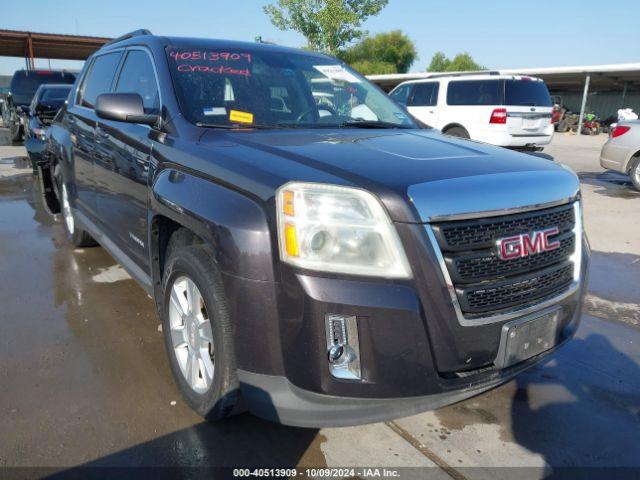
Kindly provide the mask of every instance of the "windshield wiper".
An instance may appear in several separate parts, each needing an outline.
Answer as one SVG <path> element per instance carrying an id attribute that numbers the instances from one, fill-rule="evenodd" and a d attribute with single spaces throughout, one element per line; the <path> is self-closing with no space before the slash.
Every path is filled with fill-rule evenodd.
<path id="1" fill-rule="evenodd" d="M 247 125 L 239 124 L 228 125 L 226 124 L 212 124 L 201 122 L 197 122 L 195 126 L 206 128 L 210 128 L 230 130 L 236 130 L 259 129 L 278 129 L 287 128 L 279 125 L 253 124 L 245 124 Z"/>
<path id="2" fill-rule="evenodd" d="M 341 128 L 378 128 L 382 129 L 395 128 L 403 128 L 405 129 L 410 127 L 395 123 L 382 121 L 364 120 L 352 120 L 350 121 L 345 121 L 338 126 Z"/>
<path id="3" fill-rule="evenodd" d="M 234 125 L 214 124 L 205 123 L 201 122 L 197 122 L 195 126 L 207 128 L 229 129 L 236 129 L 240 127 Z"/>

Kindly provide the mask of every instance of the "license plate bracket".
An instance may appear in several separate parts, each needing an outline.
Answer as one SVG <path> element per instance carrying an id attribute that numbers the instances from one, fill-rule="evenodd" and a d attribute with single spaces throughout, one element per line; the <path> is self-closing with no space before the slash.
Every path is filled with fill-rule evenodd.
<path id="1" fill-rule="evenodd" d="M 495 364 L 499 368 L 505 368 L 521 362 L 546 351 L 558 344 L 560 336 L 559 320 L 561 309 L 557 308 L 539 315 L 506 323 L 502 327 L 500 344 Z"/>

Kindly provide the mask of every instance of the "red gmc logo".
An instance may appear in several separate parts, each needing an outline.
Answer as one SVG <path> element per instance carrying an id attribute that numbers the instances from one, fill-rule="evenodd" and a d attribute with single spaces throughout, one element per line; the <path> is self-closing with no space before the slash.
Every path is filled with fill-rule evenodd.
<path id="1" fill-rule="evenodd" d="M 559 234 L 559 230 L 556 226 L 548 229 L 533 232 L 529 234 L 522 234 L 500 239 L 497 242 L 499 255 L 502 260 L 508 260 L 525 257 L 557 249 L 561 246 L 559 241 L 550 241 L 549 237 Z"/>

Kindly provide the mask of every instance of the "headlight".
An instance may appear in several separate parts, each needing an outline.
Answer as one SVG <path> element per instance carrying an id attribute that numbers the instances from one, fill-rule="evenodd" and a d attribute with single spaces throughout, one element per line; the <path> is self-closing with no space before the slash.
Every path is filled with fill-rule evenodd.
<path id="1" fill-rule="evenodd" d="M 411 270 L 395 228 L 379 201 L 369 192 L 354 188 L 323 184 L 293 182 L 284 185 L 277 192 L 278 235 L 281 260 L 302 268 L 330 272 L 391 278 L 411 278 Z"/>

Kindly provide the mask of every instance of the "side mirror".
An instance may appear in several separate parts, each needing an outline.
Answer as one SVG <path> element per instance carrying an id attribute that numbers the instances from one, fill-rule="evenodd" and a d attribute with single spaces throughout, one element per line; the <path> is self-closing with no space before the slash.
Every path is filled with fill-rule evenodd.
<path id="1" fill-rule="evenodd" d="M 130 123 L 136 123 L 154 126 L 158 123 L 159 117 L 158 115 L 145 114 L 142 98 L 139 94 L 133 93 L 106 93 L 98 96 L 96 102 L 95 109 L 97 116 L 104 119 Z"/>

